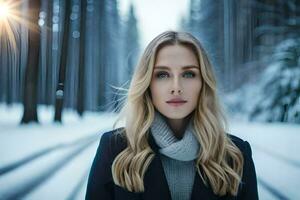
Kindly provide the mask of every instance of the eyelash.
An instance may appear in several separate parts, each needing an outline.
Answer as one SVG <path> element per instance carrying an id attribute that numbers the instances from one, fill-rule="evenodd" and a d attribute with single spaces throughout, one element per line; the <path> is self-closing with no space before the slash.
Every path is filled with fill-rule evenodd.
<path id="1" fill-rule="evenodd" d="M 168 72 L 162 71 L 161 72 L 157 72 L 155 76 L 155 77 L 159 79 L 164 78 L 166 77 L 161 77 L 161 75 L 169 75 Z M 188 71 L 183 73 L 184 74 L 190 74 L 193 76 L 191 77 L 187 77 L 189 78 L 193 78 L 197 75 L 195 73 L 191 71 Z"/>

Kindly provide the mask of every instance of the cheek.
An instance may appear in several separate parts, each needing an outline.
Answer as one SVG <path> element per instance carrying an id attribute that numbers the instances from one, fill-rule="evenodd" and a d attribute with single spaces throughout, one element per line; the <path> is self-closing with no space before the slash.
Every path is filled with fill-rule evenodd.
<path id="1" fill-rule="evenodd" d="M 152 101 L 155 102 L 158 98 L 160 96 L 159 93 L 160 95 L 160 90 L 157 84 L 156 83 L 152 83 L 150 84 L 150 88 L 152 99 Z"/>
<path id="2" fill-rule="evenodd" d="M 187 82 L 184 87 L 186 91 L 190 91 L 189 92 L 194 94 L 195 93 L 199 93 L 201 89 L 201 81 L 195 80 L 193 81 Z"/>
<path id="3" fill-rule="evenodd" d="M 197 82 L 199 81 L 191 83 L 186 87 L 185 91 L 187 91 L 189 96 L 195 101 L 197 101 L 198 98 L 200 94 L 201 88 L 201 82 Z"/>
<path id="4" fill-rule="evenodd" d="M 152 98 L 156 93 L 156 85 L 153 83 L 150 84 L 150 90 Z"/>
<path id="5" fill-rule="evenodd" d="M 156 96 L 160 96 L 160 94 L 164 93 L 164 90 L 163 85 L 158 83 L 158 82 L 155 81 L 150 84 L 150 88 L 151 94 Z"/>
<path id="6" fill-rule="evenodd" d="M 165 95 L 168 93 L 165 92 L 165 88 L 160 84 L 156 83 L 152 83 L 151 85 L 150 83 L 150 87 L 152 102 L 155 108 L 161 108 L 164 104 Z"/>

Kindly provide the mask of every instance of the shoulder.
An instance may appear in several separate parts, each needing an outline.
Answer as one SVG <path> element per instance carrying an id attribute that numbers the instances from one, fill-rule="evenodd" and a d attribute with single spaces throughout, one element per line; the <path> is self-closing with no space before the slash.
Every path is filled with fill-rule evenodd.
<path id="1" fill-rule="evenodd" d="M 236 136 L 231 134 L 227 134 L 227 135 L 236 146 L 237 146 L 244 156 L 245 158 L 245 156 L 250 157 L 252 157 L 252 152 L 251 147 L 248 141 L 242 139 Z"/>
<path id="2" fill-rule="evenodd" d="M 257 200 L 258 198 L 257 182 L 255 166 L 252 157 L 252 151 L 249 142 L 245 141 L 238 137 L 233 135 L 228 134 L 229 137 L 233 142 L 240 150 L 242 153 L 244 158 L 243 171 L 242 179 L 241 181 L 239 194 L 240 198 L 238 199 L 246 199 Z"/>
<path id="3" fill-rule="evenodd" d="M 89 175 L 86 195 L 86 199 L 112 199 L 113 190 L 113 179 L 111 169 L 112 164 L 115 158 L 122 150 L 126 148 L 127 143 L 125 137 L 121 128 L 113 130 L 103 133 L 101 136 L 97 151 L 92 164 Z"/>
<path id="4" fill-rule="evenodd" d="M 117 129 L 111 130 L 102 134 L 100 141 L 99 147 L 105 148 L 107 153 L 113 158 L 123 150 L 127 147 L 127 141 L 125 135 L 125 130 L 123 127 Z"/>
<path id="5" fill-rule="evenodd" d="M 126 148 L 126 141 L 122 135 L 120 134 L 121 130 L 119 129 L 115 129 L 117 130 L 113 130 L 103 133 L 100 140 L 92 166 L 91 171 L 91 175 L 89 176 L 93 178 L 98 177 L 103 181 L 101 182 L 107 182 L 112 179 L 111 174 L 111 166 L 115 158 L 122 150 Z"/>

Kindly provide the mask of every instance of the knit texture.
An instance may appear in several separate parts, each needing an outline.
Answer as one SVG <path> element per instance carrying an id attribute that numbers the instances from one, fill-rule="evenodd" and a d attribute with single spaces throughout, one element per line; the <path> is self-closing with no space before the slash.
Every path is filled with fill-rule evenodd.
<path id="1" fill-rule="evenodd" d="M 167 124 L 164 117 L 157 111 L 156 111 L 154 120 L 151 126 L 151 132 L 156 142 L 160 148 L 159 151 L 161 153 L 161 157 L 162 163 L 169 188 L 171 194 L 172 200 L 189 200 L 191 196 L 194 181 L 196 170 L 195 164 L 195 160 L 198 154 L 200 146 L 193 132 L 193 127 L 191 122 L 189 123 L 182 139 L 178 140 L 174 135 L 172 131 Z"/>
<path id="2" fill-rule="evenodd" d="M 195 174 L 196 174 L 195 163 L 195 161 L 181 161 L 173 159 L 163 155 L 161 155 L 161 158 L 165 174 L 168 184 L 172 199 L 173 200 L 190 200 L 192 192 Z"/>
<path id="3" fill-rule="evenodd" d="M 200 146 L 198 140 L 194 134 L 194 130 L 191 120 L 189 123 L 181 140 L 177 139 L 174 135 L 172 131 L 165 121 L 165 117 L 157 111 L 155 111 L 155 115 L 153 123 L 151 125 L 151 131 L 154 138 L 159 147 L 161 147 L 159 151 L 162 154 L 174 159 L 182 161 L 188 161 L 192 160 L 197 159 Z"/>

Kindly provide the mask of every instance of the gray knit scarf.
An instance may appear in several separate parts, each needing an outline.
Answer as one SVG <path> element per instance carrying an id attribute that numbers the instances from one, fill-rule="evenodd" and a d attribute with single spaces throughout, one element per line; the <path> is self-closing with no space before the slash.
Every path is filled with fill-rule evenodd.
<path id="1" fill-rule="evenodd" d="M 155 115 L 153 123 L 151 125 L 151 132 L 156 142 L 160 148 L 159 151 L 162 154 L 171 158 L 182 161 L 189 161 L 193 160 L 197 158 L 200 147 L 199 143 L 197 139 L 194 134 L 194 130 L 191 119 L 185 131 L 183 138 L 180 140 L 174 136 L 172 131 L 166 122 L 165 118 L 162 114 L 155 110 Z"/>

